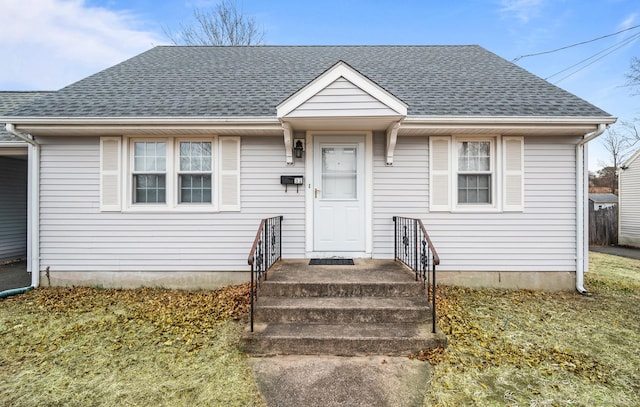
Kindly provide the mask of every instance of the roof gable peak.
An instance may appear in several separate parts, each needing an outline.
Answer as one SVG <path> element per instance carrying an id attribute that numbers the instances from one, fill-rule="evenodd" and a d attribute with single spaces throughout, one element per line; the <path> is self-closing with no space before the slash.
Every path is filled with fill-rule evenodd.
<path id="1" fill-rule="evenodd" d="M 281 103 L 276 108 L 278 118 L 283 118 L 289 115 L 308 101 L 336 82 L 342 79 L 347 81 L 351 84 L 367 94 L 393 111 L 395 115 L 406 116 L 408 107 L 404 102 L 393 95 L 342 60 L 335 64 Z"/>

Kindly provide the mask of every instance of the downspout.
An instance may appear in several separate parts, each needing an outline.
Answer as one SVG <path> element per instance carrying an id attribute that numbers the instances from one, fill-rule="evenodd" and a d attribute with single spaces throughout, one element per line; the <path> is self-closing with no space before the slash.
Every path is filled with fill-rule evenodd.
<path id="1" fill-rule="evenodd" d="M 7 132 L 28 143 L 29 152 L 28 185 L 28 243 L 30 250 L 31 286 L 7 291 L 12 291 L 8 295 L 18 294 L 39 286 L 40 278 L 40 250 L 39 245 L 40 241 L 39 224 L 39 198 L 40 160 L 40 145 L 32 135 L 17 130 L 13 124 L 7 122 L 6 127 Z"/>
<path id="2" fill-rule="evenodd" d="M 587 290 L 584 287 L 585 257 L 585 241 L 588 239 L 586 235 L 588 228 L 587 224 L 588 220 L 585 216 L 587 202 L 585 199 L 585 188 L 588 177 L 584 178 L 587 167 L 585 164 L 585 145 L 592 140 L 604 133 L 608 126 L 604 124 L 599 124 L 597 130 L 593 132 L 585 134 L 582 139 L 576 146 L 576 155 L 577 159 L 576 172 L 576 290 L 581 294 L 587 294 Z"/>

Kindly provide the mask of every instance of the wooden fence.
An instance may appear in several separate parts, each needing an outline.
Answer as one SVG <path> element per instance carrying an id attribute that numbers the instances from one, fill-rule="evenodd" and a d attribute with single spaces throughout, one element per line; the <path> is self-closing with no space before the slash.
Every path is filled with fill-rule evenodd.
<path id="1" fill-rule="evenodd" d="M 589 241 L 590 245 L 601 245 L 599 246 L 616 245 L 618 242 L 618 210 L 617 205 L 595 211 L 592 205 L 589 205 L 589 233 L 590 237 Z"/>

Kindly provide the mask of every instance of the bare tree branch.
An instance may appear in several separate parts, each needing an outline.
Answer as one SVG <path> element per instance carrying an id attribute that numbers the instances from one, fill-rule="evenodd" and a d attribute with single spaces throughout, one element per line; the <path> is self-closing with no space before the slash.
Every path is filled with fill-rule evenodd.
<path id="1" fill-rule="evenodd" d="M 219 45 L 239 46 L 264 45 L 265 30 L 256 22 L 255 18 L 245 16 L 234 0 L 221 0 L 213 9 L 194 9 L 193 15 L 194 21 L 187 24 L 181 23 L 178 32 L 173 32 L 165 27 L 164 33 L 174 45 Z"/>
<path id="2" fill-rule="evenodd" d="M 631 61 L 630 67 L 628 72 L 627 72 L 626 76 L 628 80 L 627 85 L 633 87 L 640 88 L 640 58 L 634 56 Z M 635 93 L 640 95 L 640 89 Z"/>
<path id="3" fill-rule="evenodd" d="M 635 143 L 633 130 L 637 132 L 635 125 L 627 123 L 621 123 L 608 129 L 607 133 L 601 138 L 602 145 L 609 154 L 610 161 L 605 164 L 605 168 L 612 168 L 613 172 L 609 180 L 609 184 L 612 193 L 615 193 L 618 183 L 616 170 L 622 165 L 630 153 L 632 148 Z"/>

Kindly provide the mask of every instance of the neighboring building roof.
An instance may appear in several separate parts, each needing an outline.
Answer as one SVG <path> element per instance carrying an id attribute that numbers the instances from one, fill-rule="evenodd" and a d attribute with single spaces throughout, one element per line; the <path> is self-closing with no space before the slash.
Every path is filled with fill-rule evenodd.
<path id="1" fill-rule="evenodd" d="M 34 91 L 27 92 L 15 91 L 0 91 L 0 116 L 9 115 L 16 109 L 33 101 L 43 96 L 53 93 L 54 92 Z M 5 131 L 5 123 L 0 123 L 0 142 L 19 142 L 20 140 Z"/>
<path id="2" fill-rule="evenodd" d="M 618 198 L 616 195 L 612 194 L 589 194 L 589 200 L 593 201 L 595 203 L 599 204 L 614 203 L 618 203 Z"/>
<path id="3" fill-rule="evenodd" d="M 317 46 L 191 47 L 163 46 L 157 47 L 71 85 L 19 109 L 12 116 L 41 117 L 275 117 L 276 106 L 341 60 L 408 105 L 408 116 L 517 116 L 612 117 L 608 113 L 505 60 L 479 46 L 464 46 Z"/>

